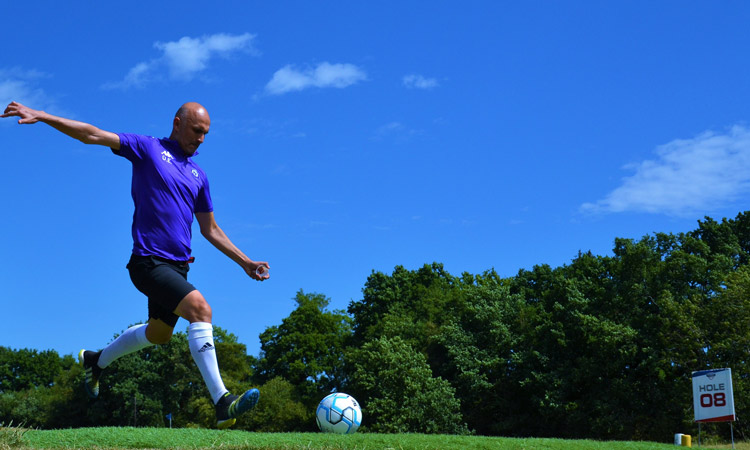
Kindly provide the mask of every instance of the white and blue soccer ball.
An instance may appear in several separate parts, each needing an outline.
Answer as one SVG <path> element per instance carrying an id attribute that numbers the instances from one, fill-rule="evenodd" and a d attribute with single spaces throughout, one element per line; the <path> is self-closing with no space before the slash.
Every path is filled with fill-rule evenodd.
<path id="1" fill-rule="evenodd" d="M 358 402 L 351 395 L 336 392 L 329 395 L 322 399 L 317 408 L 316 413 L 316 421 L 321 431 L 342 434 L 351 434 L 357 431 L 362 421 L 362 413 Z"/>

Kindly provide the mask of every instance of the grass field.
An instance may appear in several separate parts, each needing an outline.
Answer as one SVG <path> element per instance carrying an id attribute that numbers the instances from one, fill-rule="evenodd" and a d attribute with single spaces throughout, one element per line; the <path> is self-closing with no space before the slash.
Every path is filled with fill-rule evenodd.
<path id="1" fill-rule="evenodd" d="M 131 428 L 110 427 L 106 428 L 89 428 L 58 430 L 23 430 L 11 427 L 2 427 L 0 431 L 0 449 L 191 449 L 210 448 L 233 449 L 324 449 L 328 450 L 341 449 L 361 450 L 374 449 L 441 449 L 494 449 L 597 450 L 622 450 L 675 449 L 674 445 L 666 443 L 578 440 L 515 438 L 405 434 L 371 434 L 363 433 L 347 436 L 318 433 L 253 433 L 241 431 L 226 431 L 195 429 Z M 738 443 L 737 450 L 749 450 L 750 446 Z M 701 448 L 731 448 L 728 444 Z"/>

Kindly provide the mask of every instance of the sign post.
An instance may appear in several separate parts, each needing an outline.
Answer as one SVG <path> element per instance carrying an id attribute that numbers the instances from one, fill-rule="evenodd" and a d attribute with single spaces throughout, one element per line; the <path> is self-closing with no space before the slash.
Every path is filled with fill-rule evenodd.
<path id="1" fill-rule="evenodd" d="M 706 422 L 730 422 L 732 445 L 734 450 L 733 427 L 732 421 L 736 420 L 733 396 L 731 369 L 727 368 L 707 370 L 692 372 L 693 397 L 695 420 L 699 425 L 699 446 L 700 444 L 700 424 Z"/>

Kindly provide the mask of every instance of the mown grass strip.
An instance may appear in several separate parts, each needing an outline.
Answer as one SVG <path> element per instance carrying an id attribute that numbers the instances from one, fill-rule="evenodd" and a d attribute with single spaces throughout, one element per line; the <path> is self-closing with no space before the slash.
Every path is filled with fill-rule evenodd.
<path id="1" fill-rule="evenodd" d="M 392 449 L 396 450 L 419 449 L 502 450 L 506 449 L 519 450 L 659 450 L 675 449 L 674 445 L 662 443 L 578 440 L 487 437 L 481 436 L 426 435 L 418 434 L 373 434 L 363 433 L 347 436 L 318 433 L 256 433 L 228 430 L 182 429 L 108 427 L 104 428 L 86 428 L 59 430 L 27 430 L 22 437 L 21 447 L 0 443 L 3 448 L 74 449 L 195 449 L 201 448 L 283 450 L 301 449 L 342 450 Z"/>

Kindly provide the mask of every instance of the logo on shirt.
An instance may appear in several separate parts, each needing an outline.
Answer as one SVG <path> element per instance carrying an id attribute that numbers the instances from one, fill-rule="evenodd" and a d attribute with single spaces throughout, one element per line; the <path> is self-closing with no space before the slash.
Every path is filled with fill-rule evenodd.
<path id="1" fill-rule="evenodd" d="M 197 170 L 193 169 L 192 172 L 193 175 L 197 178 L 199 178 L 199 174 Z"/>
<path id="2" fill-rule="evenodd" d="M 169 152 L 170 151 L 165 150 L 161 152 L 162 159 L 168 163 L 171 164 L 173 158 L 174 159 L 173 155 Z"/>

